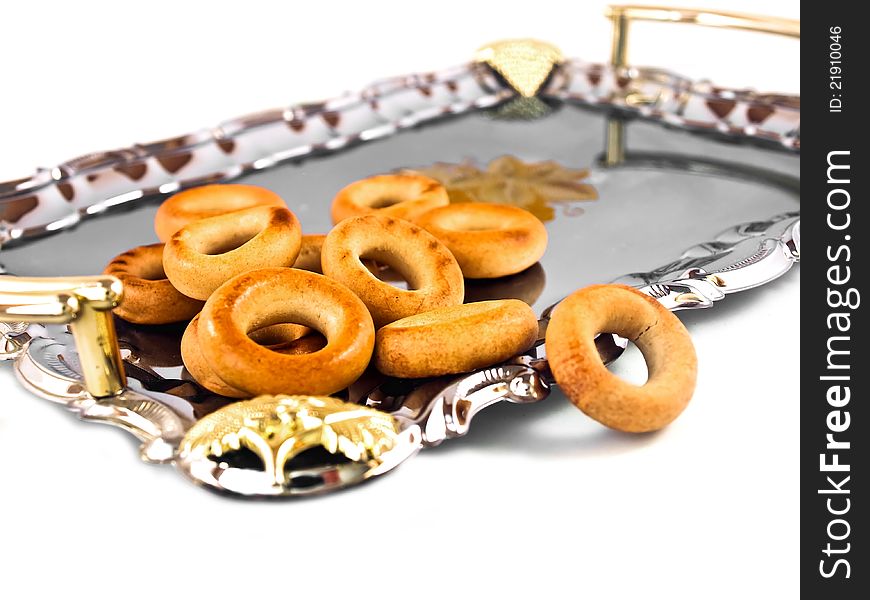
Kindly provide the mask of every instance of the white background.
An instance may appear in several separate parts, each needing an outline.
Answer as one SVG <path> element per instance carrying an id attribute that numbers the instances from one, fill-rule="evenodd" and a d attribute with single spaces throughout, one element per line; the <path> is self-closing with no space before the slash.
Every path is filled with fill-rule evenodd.
<path id="1" fill-rule="evenodd" d="M 102 597 L 178 596 L 182 593 L 291 597 L 319 592 L 324 597 L 463 597 L 474 590 L 490 597 L 685 598 L 797 598 L 798 578 L 799 270 L 774 284 L 724 301 L 707 314 L 682 314 L 695 340 L 701 368 L 696 396 L 682 417 L 661 434 L 628 438 L 605 430 L 565 403 L 497 407 L 480 415 L 469 436 L 424 452 L 387 478 L 348 492 L 307 501 L 256 503 L 228 500 L 195 488 L 169 468 L 139 464 L 133 439 L 117 430 L 84 423 L 19 389 L 8 364 L 0 366 L 0 596 L 13 599 L 56 594 Z M 610 36 L 602 2 L 316 2 L 152 2 L 15 2 L 4 6 L 0 21 L 0 180 L 17 177 L 83 153 L 185 133 L 249 111 L 335 95 L 384 76 L 444 67 L 466 61 L 480 44 L 503 37 L 534 36 L 557 43 L 567 55 L 605 61 Z M 773 91 L 798 91 L 799 42 L 757 35 L 640 24 L 632 45 L 633 62 L 669 66 L 688 75 Z M 798 2 L 694 1 L 681 4 L 799 17 Z"/>

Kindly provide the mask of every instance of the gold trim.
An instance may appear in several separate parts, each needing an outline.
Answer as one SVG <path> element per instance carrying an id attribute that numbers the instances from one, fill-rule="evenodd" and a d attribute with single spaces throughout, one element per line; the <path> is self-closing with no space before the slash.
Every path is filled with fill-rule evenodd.
<path id="1" fill-rule="evenodd" d="M 476 61 L 487 65 L 504 78 L 507 83 L 523 97 L 534 97 L 557 65 L 563 62 L 564 58 L 559 48 L 546 42 L 528 38 L 524 39 L 505 40 L 494 42 L 479 49 L 474 57 Z"/>
<path id="2" fill-rule="evenodd" d="M 122 294 L 122 285 L 118 279 L 108 276 L 65 278 L 25 278 L 0 276 L 0 321 L 69 324 L 75 339 L 86 390 L 95 398 L 113 396 L 123 391 L 126 382 L 111 311 L 120 301 Z"/>
<path id="3" fill-rule="evenodd" d="M 0 289 L 0 321 L 13 323 L 18 322 L 65 323 L 69 323 L 80 310 L 80 304 L 76 296 L 63 293 L 23 293 L 7 291 Z"/>
<path id="4" fill-rule="evenodd" d="M 610 117 L 607 122 L 606 129 L 605 142 L 604 165 L 608 167 L 613 167 L 621 164 L 625 161 L 626 133 L 625 122 L 619 117 Z"/>
<path id="5" fill-rule="evenodd" d="M 800 39 L 800 21 L 789 19 L 748 14 L 735 12 L 653 6 L 623 5 L 610 5 L 605 11 L 605 16 L 611 20 L 612 28 L 610 62 L 615 71 L 626 68 L 628 64 L 630 25 L 633 21 L 641 21 L 683 23 L 701 26 L 775 34 Z M 604 164 L 608 166 L 616 166 L 623 162 L 625 155 L 626 140 L 624 123 L 616 117 L 608 121 L 606 133 Z M 630 105 L 642 104 L 648 100 L 631 89 L 625 91 L 625 101 Z"/>
<path id="6" fill-rule="evenodd" d="M 800 21 L 789 19 L 725 11 L 711 11 L 699 9 L 677 8 L 657 6 L 611 5 L 606 9 L 605 14 L 613 23 L 613 34 L 611 48 L 611 63 L 615 68 L 627 67 L 630 22 L 637 21 L 684 23 L 709 27 L 760 32 L 796 38 L 800 39 Z"/>
<path id="7" fill-rule="evenodd" d="M 629 20 L 624 14 L 612 12 L 616 7 L 611 6 L 606 9 L 605 15 L 611 19 L 612 25 L 611 52 L 611 56 L 610 63 L 616 68 L 622 68 L 627 64 L 628 26 Z"/>
<path id="8" fill-rule="evenodd" d="M 200 419 L 186 434 L 180 445 L 179 455 L 183 462 L 193 463 L 204 460 L 219 460 L 225 453 L 245 447 L 261 458 L 263 470 L 271 487 L 282 488 L 290 484 L 285 473 L 286 464 L 301 452 L 319 445 L 331 453 L 342 455 L 351 461 L 373 468 L 381 464 L 383 455 L 398 443 L 398 424 L 392 416 L 374 409 L 349 403 L 331 397 L 266 395 L 228 405 Z"/>
<path id="9" fill-rule="evenodd" d="M 592 201 L 598 199 L 598 191 L 588 180 L 590 173 L 588 169 L 568 168 L 555 161 L 525 162 L 512 155 L 503 155 L 490 161 L 485 169 L 480 169 L 471 161 L 467 160 L 460 163 L 436 163 L 427 167 L 414 169 L 415 173 L 421 173 L 442 183 L 447 190 L 451 203 L 494 203 L 518 206 L 533 214 L 545 223 L 555 218 L 555 208 L 558 203 L 574 201 Z"/>

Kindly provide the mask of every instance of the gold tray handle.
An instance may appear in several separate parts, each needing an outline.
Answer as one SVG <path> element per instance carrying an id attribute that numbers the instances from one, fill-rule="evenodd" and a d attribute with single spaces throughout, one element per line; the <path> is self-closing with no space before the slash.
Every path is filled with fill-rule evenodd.
<path id="1" fill-rule="evenodd" d="M 789 19 L 765 16 L 760 16 L 733 12 L 656 6 L 612 5 L 606 9 L 605 15 L 611 19 L 613 30 L 611 50 L 611 64 L 616 68 L 626 67 L 628 63 L 629 24 L 634 21 L 642 21 L 684 23 L 710 27 L 761 32 L 796 38 L 800 38 L 800 21 Z"/>
<path id="2" fill-rule="evenodd" d="M 126 382 L 111 310 L 119 304 L 122 294 L 122 283 L 114 277 L 102 276 L 67 278 L 24 278 L 0 275 L 0 322 L 69 324 L 75 340 L 86 389 L 95 398 L 103 398 L 119 394 L 124 389 Z"/>
<path id="3" fill-rule="evenodd" d="M 628 56 L 630 25 L 633 21 L 644 21 L 672 23 L 684 23 L 702 26 L 776 34 L 800 39 L 800 21 L 782 18 L 746 14 L 734 12 L 655 6 L 621 5 L 612 5 L 607 7 L 605 14 L 612 22 L 611 56 L 610 61 L 614 71 L 618 72 L 628 66 Z M 622 119 L 614 118 L 608 121 L 606 136 L 604 159 L 604 166 L 618 166 L 625 160 L 625 125 Z M 626 90 L 625 97 L 627 102 L 632 100 L 632 90 Z M 644 103 L 644 98 L 635 98 L 633 102 Z"/>

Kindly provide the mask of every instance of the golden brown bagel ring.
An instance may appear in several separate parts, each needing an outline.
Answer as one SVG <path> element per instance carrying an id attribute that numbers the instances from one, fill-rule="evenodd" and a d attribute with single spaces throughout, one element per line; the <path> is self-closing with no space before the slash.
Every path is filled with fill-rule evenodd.
<path id="1" fill-rule="evenodd" d="M 201 314 L 197 337 L 203 357 L 217 376 L 231 386 L 253 395 L 277 393 L 327 395 L 345 388 L 365 370 L 370 360 L 374 342 L 374 328 L 370 316 L 363 303 L 346 287 L 321 275 L 290 268 L 267 268 L 244 273 L 225 283 L 209 298 Z M 279 323 L 299 323 L 318 330 L 327 338 L 326 346 L 316 352 L 300 355 L 285 355 L 262 346 L 250 339 L 248 332 Z"/>
<path id="2" fill-rule="evenodd" d="M 437 208 L 415 217 L 414 222 L 436 237 L 453 253 L 466 278 L 493 278 L 514 274 L 524 270 L 537 262 L 543 255 L 547 246 L 547 231 L 542 222 L 531 213 L 515 206 L 495 204 L 459 203 Z"/>
<path id="3" fill-rule="evenodd" d="M 216 394 L 233 398 L 247 398 L 251 395 L 228 384 L 219 377 L 208 364 L 202 353 L 198 337 L 199 314 L 190 321 L 182 336 L 181 343 L 181 350 L 182 360 L 186 369 L 199 385 Z"/>
<path id="4" fill-rule="evenodd" d="M 396 320 L 436 308 L 461 304 L 464 296 L 464 282 L 460 268 L 451 254 L 437 239 L 410 222 L 382 215 L 368 215 L 346 219 L 333 228 L 326 238 L 321 257 L 324 274 L 345 285 L 360 297 L 370 311 L 375 324 L 379 327 Z M 378 279 L 362 263 L 360 259 L 370 259 L 393 266 L 408 281 L 410 290 L 402 290 Z"/>
<path id="5" fill-rule="evenodd" d="M 229 397 L 238 398 L 250 397 L 250 394 L 231 386 L 218 377 L 205 360 L 200 349 L 198 338 L 198 330 L 199 314 L 190 321 L 184 332 L 181 342 L 181 356 L 186 369 L 201 386 L 217 394 Z M 321 335 L 302 325 L 290 324 L 277 324 L 250 332 L 249 337 L 256 343 L 283 354 L 307 354 L 325 347 L 326 341 Z"/>
<path id="6" fill-rule="evenodd" d="M 301 227 L 295 215 L 286 208 L 266 207 L 255 207 L 193 222 L 174 234 L 164 249 L 163 262 L 167 276 L 176 288 L 191 297 L 205 300 L 222 284 L 236 275 L 258 268 L 291 266 L 297 258 L 301 244 Z"/>
<path id="7" fill-rule="evenodd" d="M 338 192 L 333 201 L 331 212 L 333 223 L 337 224 L 346 218 L 374 213 L 410 220 L 416 216 L 434 208 L 449 204 L 449 198 L 446 190 L 440 182 L 417 173 L 398 173 L 392 174 L 378 175 L 357 181 L 350 184 Z"/>
<path id="8" fill-rule="evenodd" d="M 306 234 L 302 236 L 301 248 L 298 256 L 295 262 L 292 266 L 295 268 L 322 274 L 321 257 L 322 246 L 326 236 L 325 234 Z"/>
<path id="9" fill-rule="evenodd" d="M 165 276 L 162 259 L 164 244 L 153 244 L 134 248 L 115 257 L 104 270 L 104 274 L 113 275 L 122 281 L 124 292 L 123 299 L 118 307 L 114 309 L 115 314 L 127 321 L 139 324 L 164 324 L 188 320 L 198 313 L 204 303 L 180 293 Z"/>
<path id="10" fill-rule="evenodd" d="M 691 338 L 680 320 L 654 299 L 630 287 L 621 285 L 593 285 L 574 292 L 559 304 L 554 311 L 546 333 L 546 348 L 549 365 L 557 382 L 569 399 L 587 415 L 609 427 L 626 432 L 644 432 L 658 430 L 673 421 L 683 410 L 691 398 L 696 383 L 697 359 Z M 647 382 L 640 387 L 624 381 L 606 369 L 595 347 L 594 338 L 598 333 L 614 333 L 629 339 L 637 345 L 646 360 L 649 374 Z"/>
<path id="11" fill-rule="evenodd" d="M 530 307 L 520 300 L 511 299 L 481 302 L 441 308 L 402 319 L 385 326 L 377 331 L 373 363 L 380 372 L 394 377 L 415 378 L 466 372 L 506 360 L 528 349 L 537 340 L 538 328 L 537 317 Z"/>
<path id="12" fill-rule="evenodd" d="M 157 210 L 154 225 L 158 238 L 166 243 L 175 232 L 190 223 L 202 219 L 257 206 L 270 206 L 286 208 L 286 204 L 281 197 L 269 190 L 258 186 L 235 184 L 213 184 L 188 189 L 175 194 L 163 202 Z"/>

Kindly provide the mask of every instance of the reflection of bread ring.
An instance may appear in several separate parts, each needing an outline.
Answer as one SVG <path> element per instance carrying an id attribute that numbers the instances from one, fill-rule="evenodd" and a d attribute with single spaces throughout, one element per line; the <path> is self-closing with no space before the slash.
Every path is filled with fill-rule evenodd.
<path id="1" fill-rule="evenodd" d="M 181 323 L 162 325 L 154 325 L 146 327 L 130 324 L 122 319 L 118 319 L 115 323 L 119 345 L 122 351 L 127 351 L 131 354 L 125 359 L 141 366 L 154 367 L 177 367 L 183 364 L 180 352 L 180 339 L 183 328 Z"/>
<path id="2" fill-rule="evenodd" d="M 442 242 L 453 253 L 466 278 L 489 278 L 500 277 L 520 272 L 537 262 L 544 254 L 547 244 L 547 231 L 539 219 L 529 212 L 514 206 L 494 204 L 460 203 L 434 209 L 415 218 L 414 222 L 428 231 Z"/>
<path id="3" fill-rule="evenodd" d="M 193 222 L 175 233 L 166 245 L 163 257 L 164 269 L 173 285 L 188 296 L 205 300 L 224 282 L 239 274 L 258 268 L 291 266 L 297 258 L 301 244 L 301 227 L 295 215 L 285 208 L 267 207 L 255 207 L 248 209 Z"/>
<path id="4" fill-rule="evenodd" d="M 370 311 L 375 324 L 379 327 L 395 320 L 440 307 L 461 304 L 464 293 L 464 282 L 458 264 L 448 250 L 435 238 L 410 222 L 381 215 L 367 215 L 346 219 L 335 226 L 327 236 L 322 253 L 322 263 L 324 274 L 344 284 L 360 297 Z M 399 289 L 378 279 L 362 264 L 361 259 L 370 259 L 393 266 L 409 283 L 410 290 Z"/>
<path id="5" fill-rule="evenodd" d="M 333 201 L 331 212 L 333 222 L 337 224 L 346 218 L 374 213 L 405 219 L 412 219 L 416 216 L 437 207 L 447 205 L 449 201 L 447 191 L 438 181 L 416 173 L 399 173 L 373 176 L 350 184 L 338 192 Z"/>
<path id="6" fill-rule="evenodd" d="M 331 394 L 344 388 L 358 377 L 368 365 L 374 344 L 374 329 L 370 316 L 363 303 L 347 288 L 323 276 L 298 269 L 280 268 L 266 268 L 244 273 L 227 282 L 212 294 L 202 311 L 197 336 L 203 356 L 216 375 L 231 386 L 253 395 L 282 393 L 295 394 Z M 279 323 L 299 323 L 318 330 L 327 338 L 326 346 L 316 352 L 300 355 L 286 355 L 259 345 L 249 337 L 248 332 Z"/>
<path id="7" fill-rule="evenodd" d="M 512 298 L 521 300 L 531 306 L 535 303 L 540 296 L 546 284 L 546 274 L 540 263 L 536 263 L 529 268 L 519 273 L 501 278 L 469 280 L 465 281 L 465 303 L 481 301 Z"/>
<path id="8" fill-rule="evenodd" d="M 322 274 L 321 259 L 321 252 L 323 243 L 326 237 L 326 234 L 307 234 L 302 236 L 301 248 L 298 256 L 295 262 L 292 266 L 295 268 Z"/>
<path id="9" fill-rule="evenodd" d="M 180 293 L 166 277 L 162 261 L 164 244 L 152 244 L 131 249 L 114 258 L 104 270 L 105 274 L 112 275 L 120 279 L 123 285 L 124 293 L 121 303 L 114 311 L 118 316 L 130 322 L 140 324 L 164 324 L 188 320 L 198 313 L 203 303 Z"/>
<path id="10" fill-rule="evenodd" d="M 395 377 L 414 378 L 465 372 L 484 367 L 506 360 L 528 349 L 537 339 L 538 330 L 537 317 L 528 305 L 518 300 L 498 300 L 441 308 L 402 319 L 385 326 L 377 332 L 374 361 L 379 371 Z"/>
<path id="11" fill-rule="evenodd" d="M 611 428 L 632 432 L 653 431 L 666 426 L 680 414 L 692 396 L 696 382 L 697 360 L 691 338 L 680 320 L 654 299 L 630 287 L 621 285 L 594 285 L 574 292 L 559 304 L 554 311 L 546 335 L 546 348 L 549 364 L 558 384 L 573 403 L 592 418 Z M 645 356 L 649 373 L 647 382 L 640 387 L 624 381 L 605 368 L 595 347 L 594 338 L 597 333 L 616 333 L 633 341 Z"/>
<path id="12" fill-rule="evenodd" d="M 171 196 L 160 205 L 155 216 L 154 226 L 159 239 L 164 242 L 168 241 L 176 231 L 194 221 L 257 206 L 286 207 L 283 199 L 272 191 L 257 186 L 237 184 L 212 184 L 188 189 Z"/>

